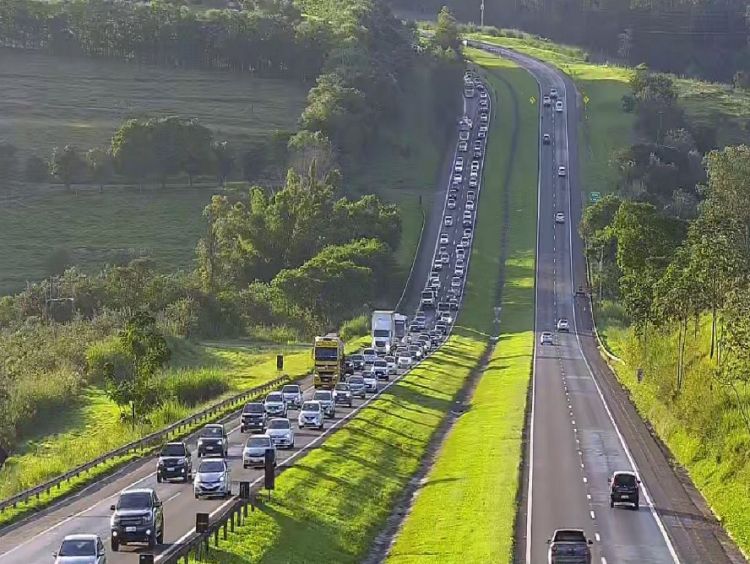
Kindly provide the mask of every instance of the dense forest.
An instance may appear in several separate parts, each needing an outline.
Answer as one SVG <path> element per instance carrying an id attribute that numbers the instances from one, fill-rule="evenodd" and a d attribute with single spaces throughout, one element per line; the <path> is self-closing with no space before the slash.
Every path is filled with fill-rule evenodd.
<path id="1" fill-rule="evenodd" d="M 690 0 L 641 2 L 636 0 L 485 0 L 485 25 L 520 29 L 558 41 L 582 46 L 603 57 L 634 65 L 645 63 L 657 70 L 731 83 L 737 72 L 750 72 L 750 51 L 748 47 L 748 26 L 745 0 Z M 464 2 L 457 0 L 390 0 L 392 5 L 413 15 L 432 19 L 441 5 L 446 4 L 461 22 L 480 23 L 480 2 Z"/>

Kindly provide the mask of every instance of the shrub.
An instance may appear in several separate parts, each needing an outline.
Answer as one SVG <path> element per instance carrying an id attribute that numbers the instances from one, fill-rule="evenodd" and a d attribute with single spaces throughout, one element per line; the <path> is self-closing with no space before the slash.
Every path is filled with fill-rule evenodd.
<path id="1" fill-rule="evenodd" d="M 340 336 L 345 342 L 355 338 L 368 335 L 370 330 L 370 318 L 366 315 L 361 315 L 343 323 L 340 330 Z"/>
<path id="2" fill-rule="evenodd" d="M 227 377 L 216 370 L 208 369 L 201 369 L 197 370 L 184 370 L 170 373 L 161 381 L 166 395 L 178 402 L 191 407 L 215 398 L 229 390 L 230 386 Z"/>
<path id="3" fill-rule="evenodd" d="M 110 370 L 114 376 L 118 381 L 127 377 L 132 370 L 132 362 L 122 345 L 121 341 L 116 337 L 109 337 L 111 338 L 96 342 L 89 346 L 86 352 L 86 374 L 88 382 L 94 384 L 102 384 Z"/>

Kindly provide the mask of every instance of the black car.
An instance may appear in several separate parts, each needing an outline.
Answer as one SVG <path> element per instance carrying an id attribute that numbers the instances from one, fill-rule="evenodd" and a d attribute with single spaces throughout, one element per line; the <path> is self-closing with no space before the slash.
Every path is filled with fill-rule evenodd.
<path id="1" fill-rule="evenodd" d="M 352 364 L 354 371 L 362 371 L 364 368 L 364 357 L 360 354 L 355 354 L 348 357 L 348 359 Z"/>
<path id="2" fill-rule="evenodd" d="M 197 454 L 199 458 L 206 455 L 213 456 L 224 457 L 228 456 L 228 437 L 222 424 L 209 424 L 204 426 L 200 433 L 198 441 L 198 450 Z"/>
<path id="3" fill-rule="evenodd" d="M 267 419 L 265 407 L 262 403 L 256 402 L 252 402 L 245 405 L 242 412 L 240 429 L 242 433 L 249 431 L 252 433 L 264 433 Z"/>
<path id="4" fill-rule="evenodd" d="M 333 394 L 335 404 L 340 405 L 344 405 L 348 407 L 353 407 L 353 396 L 349 384 L 345 383 L 336 384 Z"/>
<path id="5" fill-rule="evenodd" d="M 174 479 L 180 479 L 186 482 L 192 479 L 192 456 L 190 451 L 184 442 L 172 442 L 164 445 L 160 452 L 157 464 L 157 482 L 167 481 Z"/>
<path id="6" fill-rule="evenodd" d="M 354 370 L 355 370 L 353 362 L 349 359 L 344 360 L 344 375 L 350 375 L 354 374 Z"/>
<path id="7" fill-rule="evenodd" d="M 163 544 L 164 528 L 164 519 L 162 503 L 153 489 L 135 489 L 122 492 L 119 497 L 118 502 L 110 508 L 114 513 L 111 519 L 111 551 L 118 551 L 120 545 L 124 545 L 131 542 L 146 543 L 152 548 L 158 544 Z"/>
<path id="8" fill-rule="evenodd" d="M 636 510 L 639 509 L 639 485 L 640 481 L 634 473 L 629 471 L 619 471 L 614 473 L 609 480 L 610 486 L 610 507 L 614 507 L 615 503 L 620 503 L 631 504 Z"/>

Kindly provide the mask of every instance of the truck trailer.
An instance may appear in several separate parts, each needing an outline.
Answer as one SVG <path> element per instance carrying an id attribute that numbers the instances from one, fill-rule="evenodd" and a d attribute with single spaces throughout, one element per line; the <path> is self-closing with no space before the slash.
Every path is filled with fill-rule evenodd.
<path id="1" fill-rule="evenodd" d="M 377 310 L 372 313 L 371 333 L 372 341 L 372 346 L 378 354 L 389 354 L 396 338 L 395 319 L 395 311 Z"/>

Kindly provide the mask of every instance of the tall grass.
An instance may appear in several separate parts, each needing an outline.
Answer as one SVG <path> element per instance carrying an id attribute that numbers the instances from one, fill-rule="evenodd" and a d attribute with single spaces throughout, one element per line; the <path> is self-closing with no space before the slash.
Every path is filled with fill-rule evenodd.
<path id="1" fill-rule="evenodd" d="M 217 369 L 204 368 L 196 370 L 181 370 L 171 373 L 162 380 L 163 388 L 166 396 L 172 398 L 179 404 L 192 407 L 221 395 L 230 389 L 230 380 L 227 374 Z"/>

